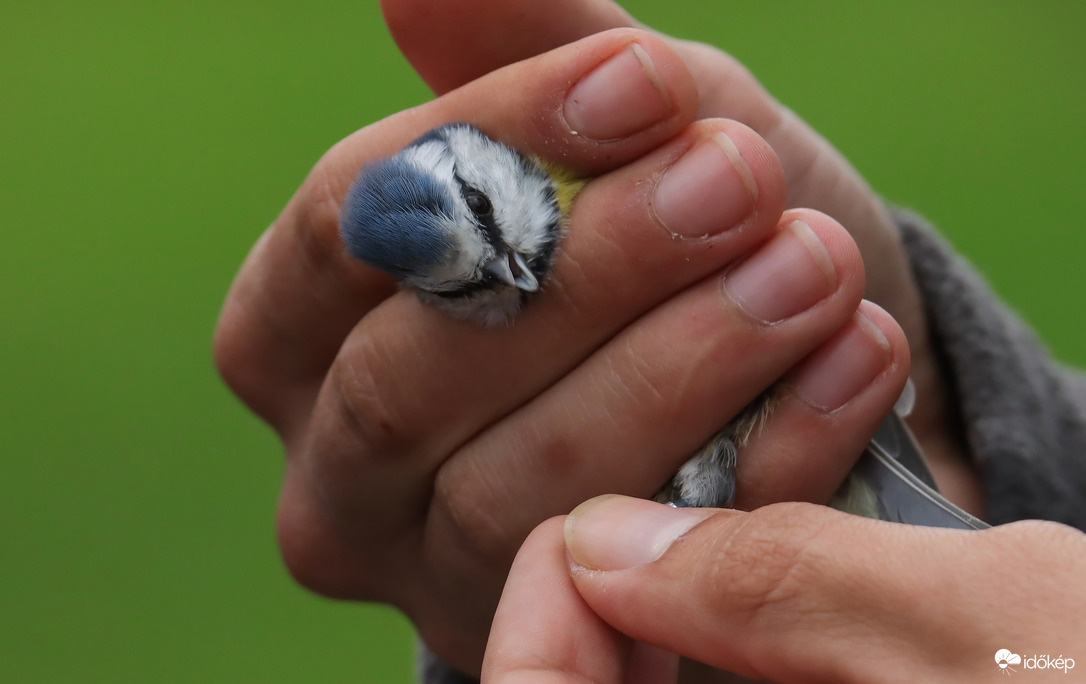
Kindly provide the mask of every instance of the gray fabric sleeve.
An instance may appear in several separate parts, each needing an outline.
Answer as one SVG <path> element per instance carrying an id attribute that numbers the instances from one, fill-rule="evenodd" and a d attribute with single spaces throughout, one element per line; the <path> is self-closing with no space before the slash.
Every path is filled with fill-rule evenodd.
<path id="1" fill-rule="evenodd" d="M 479 680 L 459 672 L 444 664 L 419 640 L 416 646 L 416 680 L 421 684 L 479 684 Z"/>
<path id="2" fill-rule="evenodd" d="M 1055 520 L 1086 530 L 1086 375 L 1058 364 L 1019 317 L 997 300 L 979 274 L 949 247 L 937 233 L 914 213 L 894 211 L 926 307 L 933 345 L 942 356 L 957 401 L 968 444 L 981 472 L 986 498 L 986 519 L 994 525 L 1027 518 Z"/>
<path id="3" fill-rule="evenodd" d="M 908 211 L 892 210 L 923 297 L 933 345 L 942 358 L 954 392 L 970 450 L 980 468 L 987 500 L 986 519 L 994 525 L 1029 518 L 1056 520 L 1086 530 L 1086 375 L 1058 364 L 1019 317 L 998 301 L 980 275 L 923 220 Z M 418 678 L 423 684 L 475 684 L 479 681 L 456 672 L 440 662 L 419 643 Z"/>

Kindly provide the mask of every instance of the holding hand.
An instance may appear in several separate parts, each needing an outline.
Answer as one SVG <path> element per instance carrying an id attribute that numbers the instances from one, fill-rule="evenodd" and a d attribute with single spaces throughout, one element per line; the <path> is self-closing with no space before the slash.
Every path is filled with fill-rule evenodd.
<path id="1" fill-rule="evenodd" d="M 328 596 L 389 602 L 407 613 L 436 654 L 466 672 L 478 672 L 494 609 L 515 552 L 535 524 L 603 491 L 650 497 L 702 441 L 782 376 L 792 386 L 760 436 L 749 443 L 739 470 L 740 506 L 754 507 L 786 499 L 825 501 L 834 491 L 905 383 L 909 356 L 902 331 L 881 308 L 862 301 L 865 271 L 854 241 L 838 223 L 817 211 L 784 209 L 786 190 L 781 164 L 764 140 L 746 126 L 722 119 L 695 122 L 696 86 L 684 63 L 663 39 L 630 29 L 607 32 L 496 71 L 425 105 L 390 117 L 352 135 L 325 156 L 246 261 L 225 306 L 216 339 L 216 359 L 231 387 L 280 433 L 288 453 L 278 517 L 279 540 L 288 566 L 302 584 Z M 391 278 L 348 257 L 338 237 L 339 208 L 359 167 L 390 154 L 431 127 L 466 120 L 515 147 L 595 179 L 579 194 L 548 283 L 510 328 L 484 328 L 452 319 L 394 288 Z"/>

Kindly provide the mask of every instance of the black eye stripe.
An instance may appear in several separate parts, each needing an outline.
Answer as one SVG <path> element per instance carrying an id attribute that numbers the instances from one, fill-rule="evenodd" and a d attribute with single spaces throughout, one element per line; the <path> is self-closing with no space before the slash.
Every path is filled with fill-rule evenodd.
<path id="1" fill-rule="evenodd" d="M 483 292 L 489 292 L 495 290 L 495 283 L 489 280 L 478 280 L 476 281 L 464 281 L 459 283 L 454 287 L 442 290 L 427 290 L 432 294 L 445 299 L 462 299 L 469 298 Z"/>
<path id="2" fill-rule="evenodd" d="M 491 200 L 486 194 L 470 185 L 457 174 L 453 174 L 467 205 L 474 215 L 477 224 L 486 238 L 487 242 L 494 247 L 496 251 L 501 252 L 507 251 L 507 246 L 493 213 L 493 206 Z"/>

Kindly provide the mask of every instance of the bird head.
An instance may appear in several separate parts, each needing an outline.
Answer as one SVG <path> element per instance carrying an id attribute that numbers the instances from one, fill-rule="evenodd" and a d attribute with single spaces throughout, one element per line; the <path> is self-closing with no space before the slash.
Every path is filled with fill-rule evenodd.
<path id="1" fill-rule="evenodd" d="M 349 191 L 340 218 L 340 231 L 349 253 L 369 265 L 392 274 L 424 299 L 459 317 L 495 324 L 514 315 L 528 296 L 538 290 L 549 269 L 564 217 L 559 198 L 564 177 L 549 171 L 542 163 L 494 140 L 468 124 L 451 124 L 429 131 L 395 155 L 364 167 Z"/>

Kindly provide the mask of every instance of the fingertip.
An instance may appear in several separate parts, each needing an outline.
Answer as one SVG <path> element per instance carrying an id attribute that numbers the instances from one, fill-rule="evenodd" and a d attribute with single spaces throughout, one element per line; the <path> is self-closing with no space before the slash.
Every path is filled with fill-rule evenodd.
<path id="1" fill-rule="evenodd" d="M 662 38 L 644 30 L 623 28 L 601 32 L 525 61 L 505 67 L 450 93 L 447 97 L 428 105 L 443 110 L 439 118 L 467 120 L 506 143 L 547 160 L 578 175 L 595 176 L 636 159 L 681 132 L 695 118 L 697 106 L 697 90 L 692 75 L 679 54 Z M 502 105 L 480 109 L 479 100 L 493 100 L 499 92 Z"/>
<path id="2" fill-rule="evenodd" d="M 694 122 L 667 146 L 661 148 L 667 155 L 664 168 L 654 173 L 659 179 L 654 188 L 650 208 L 660 225 L 673 237 L 701 239 L 726 232 L 749 233 L 752 226 L 770 228 L 775 221 L 757 217 L 777 217 L 784 209 L 787 191 L 784 175 L 778 159 L 766 142 L 750 128 L 736 121 L 724 119 L 708 119 Z M 764 234 L 747 236 L 753 240 L 766 239 Z M 636 185 L 642 183 L 640 177 L 634 177 Z M 644 170 L 636 170 L 639 176 L 644 176 Z"/>
<path id="3" fill-rule="evenodd" d="M 620 138 L 635 133 L 672 113 L 674 105 L 667 78 L 660 72 L 650 54 L 636 42 L 630 42 L 581 78 L 567 94 L 563 107 L 563 114 L 570 133 L 601 141 Z"/>
<path id="4" fill-rule="evenodd" d="M 482 681 L 533 682 L 566 681 L 572 676 L 585 681 L 618 681 L 629 642 L 605 624 L 587 605 L 576 590 L 570 575 L 562 534 L 565 515 L 546 520 L 537 526 L 524 542 L 513 563 L 494 618 L 482 666 Z"/>
<path id="5" fill-rule="evenodd" d="M 764 428 L 753 436 L 747 445 L 737 471 L 737 507 L 750 510 L 775 502 L 793 500 L 823 503 L 833 495 L 880 424 L 900 396 L 909 375 L 909 351 L 904 332 L 891 316 L 875 304 L 863 300 L 843 326 L 796 365 L 781 381 L 774 410 Z"/>
<path id="6" fill-rule="evenodd" d="M 798 396 L 812 407 L 828 413 L 839 410 L 885 373 L 894 361 L 891 345 L 881 329 L 859 311 L 834 335 L 789 373 L 786 380 Z"/>
<path id="7" fill-rule="evenodd" d="M 910 366 L 911 356 L 909 344 L 904 330 L 894 317 L 879 305 L 874 302 L 864 299 L 859 306 L 856 312 L 880 332 L 890 349 L 893 363 L 903 367 L 907 373 Z"/>
<path id="8" fill-rule="evenodd" d="M 863 295 L 866 279 L 866 271 L 862 256 L 854 238 L 840 222 L 826 214 L 812 209 L 793 209 L 785 212 L 781 220 L 782 227 L 797 221 L 808 226 L 817 239 L 825 248 L 832 259 L 837 273 L 837 291 L 846 293 L 858 304 Z"/>
<path id="9" fill-rule="evenodd" d="M 564 534 L 566 547 L 574 563 L 591 570 L 619 570 L 648 564 L 662 557 L 675 541 L 696 525 L 719 512 L 713 509 L 677 508 L 646 500 L 613 494 L 599 496 L 582 503 L 565 519 Z"/>

